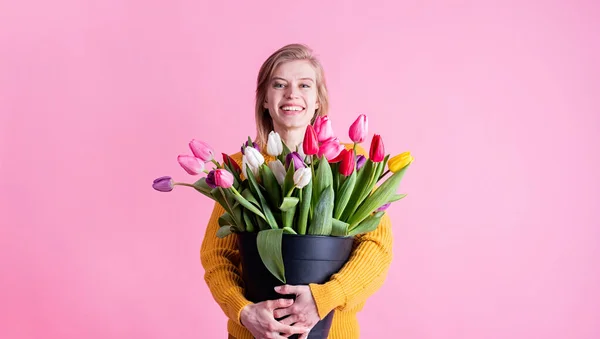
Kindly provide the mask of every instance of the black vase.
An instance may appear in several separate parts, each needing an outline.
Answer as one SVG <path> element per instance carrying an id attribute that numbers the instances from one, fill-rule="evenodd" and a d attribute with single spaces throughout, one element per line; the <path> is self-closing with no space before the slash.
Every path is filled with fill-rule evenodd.
<path id="1" fill-rule="evenodd" d="M 307 285 L 311 283 L 326 283 L 332 275 L 339 271 L 348 260 L 352 250 L 354 237 L 341 237 L 283 234 L 282 245 L 282 253 L 285 271 L 286 283 L 290 285 Z M 290 298 L 294 299 L 295 295 L 282 295 L 275 292 L 274 287 L 284 284 L 273 276 L 264 265 L 259 255 L 256 242 L 257 233 L 251 232 L 238 233 L 238 243 L 242 264 L 242 276 L 245 286 L 245 295 L 248 300 L 256 303 L 268 300 L 273 300 L 283 298 Z M 308 339 L 327 339 L 333 318 L 333 311 L 316 324 L 310 332 Z M 299 335 L 293 335 L 290 339 L 297 339 Z"/>

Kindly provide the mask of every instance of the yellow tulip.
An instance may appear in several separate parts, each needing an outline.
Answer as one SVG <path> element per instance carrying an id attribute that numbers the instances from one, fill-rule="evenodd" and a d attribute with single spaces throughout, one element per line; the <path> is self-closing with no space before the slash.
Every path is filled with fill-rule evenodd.
<path id="1" fill-rule="evenodd" d="M 402 153 L 397 155 L 389 159 L 388 164 L 388 168 L 391 172 L 395 173 L 399 171 L 411 163 L 414 159 L 410 153 L 411 152 L 404 152 Z"/>

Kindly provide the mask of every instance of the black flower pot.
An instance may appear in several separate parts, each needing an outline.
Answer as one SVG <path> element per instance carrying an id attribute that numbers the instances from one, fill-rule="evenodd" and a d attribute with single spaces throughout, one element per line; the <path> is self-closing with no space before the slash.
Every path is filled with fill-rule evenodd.
<path id="1" fill-rule="evenodd" d="M 347 261 L 351 253 L 353 244 L 353 237 L 339 237 L 300 235 L 284 234 L 282 241 L 282 252 L 285 271 L 286 283 L 290 285 L 307 285 L 311 283 L 326 283 L 332 275 L 339 271 Z M 254 303 L 282 298 L 294 298 L 294 295 L 282 295 L 275 292 L 274 287 L 284 284 L 273 276 L 264 265 L 259 255 L 256 242 L 257 233 L 244 232 L 236 235 L 242 263 L 242 275 L 245 285 L 245 297 Z M 333 311 L 314 326 L 309 335 L 308 339 L 327 339 L 333 318 Z M 294 335 L 289 338 L 295 339 L 300 336 Z"/>

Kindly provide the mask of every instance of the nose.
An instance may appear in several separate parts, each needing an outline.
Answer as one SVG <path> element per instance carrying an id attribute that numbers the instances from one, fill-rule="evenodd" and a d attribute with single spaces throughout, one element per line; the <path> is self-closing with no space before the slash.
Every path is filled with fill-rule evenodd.
<path id="1" fill-rule="evenodd" d="M 298 89 L 294 86 L 289 86 L 286 92 L 286 97 L 291 98 L 297 98 L 298 96 Z"/>

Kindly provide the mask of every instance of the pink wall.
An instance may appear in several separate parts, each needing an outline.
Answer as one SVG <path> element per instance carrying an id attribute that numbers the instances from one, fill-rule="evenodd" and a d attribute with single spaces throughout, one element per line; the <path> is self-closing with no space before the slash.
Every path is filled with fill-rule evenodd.
<path id="1" fill-rule="evenodd" d="M 0 338 L 225 338 L 225 318 L 206 289 L 198 256 L 211 201 L 185 188 L 167 195 L 152 191 L 150 183 L 157 175 L 172 174 L 179 180 L 191 180 L 175 162 L 192 137 L 207 140 L 220 151 L 235 152 L 245 137 L 253 132 L 253 86 L 260 63 L 275 49 L 289 42 L 308 42 L 322 57 L 330 85 L 334 126 L 341 135 L 360 112 L 370 115 L 371 132 L 381 133 L 390 153 L 411 150 L 417 158 L 401 189 L 410 195 L 390 211 L 395 227 L 395 259 L 387 283 L 369 302 L 360 316 L 364 338 L 459 339 L 590 339 L 600 337 L 600 210 L 598 202 L 600 161 L 600 45 L 600 7 L 593 1 L 551 1 L 544 5 L 483 1 L 423 2 L 304 2 L 179 1 L 0 1 L 0 292 Z M 233 119 L 227 124 L 218 115 Z"/>

